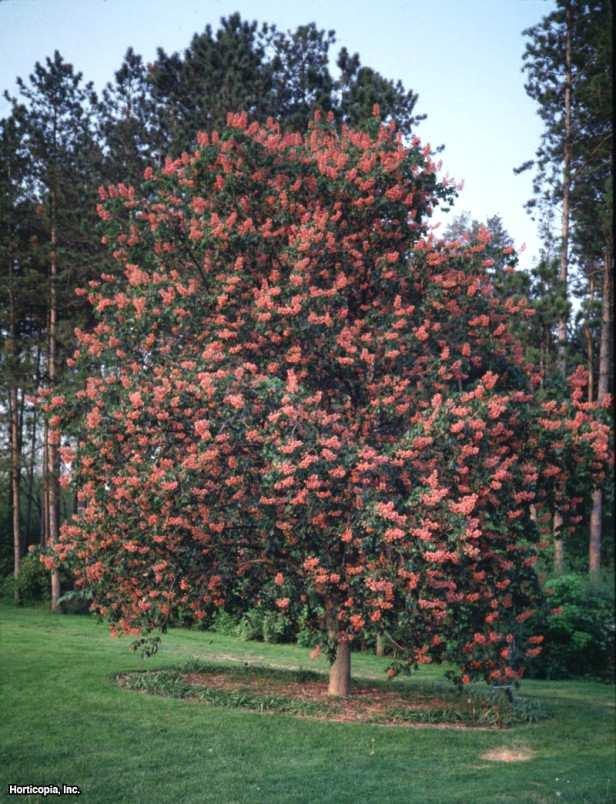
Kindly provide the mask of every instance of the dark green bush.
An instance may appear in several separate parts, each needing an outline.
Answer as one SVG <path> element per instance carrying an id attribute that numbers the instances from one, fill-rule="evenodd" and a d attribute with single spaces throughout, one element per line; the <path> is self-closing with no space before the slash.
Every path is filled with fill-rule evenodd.
<path id="1" fill-rule="evenodd" d="M 544 586 L 552 612 L 545 616 L 540 629 L 545 638 L 542 653 L 531 661 L 526 676 L 532 678 L 561 679 L 579 677 L 597 678 L 611 681 L 615 681 L 615 640 L 616 626 L 614 614 L 614 592 L 608 585 L 592 586 L 586 576 L 571 573 L 548 581 Z"/>
<path id="2" fill-rule="evenodd" d="M 30 605 L 50 601 L 51 583 L 50 573 L 40 561 L 41 551 L 38 546 L 30 546 L 28 553 L 21 558 L 19 575 L 16 580 L 12 575 L 7 575 L 0 583 L 0 599 L 13 601 L 15 587 L 17 590 L 20 604 Z M 80 613 L 89 611 L 90 601 L 83 592 L 72 590 L 72 579 L 67 573 L 60 571 L 60 584 L 62 593 L 59 610 L 63 613 Z"/>
<path id="3" fill-rule="evenodd" d="M 223 610 L 220 610 L 214 618 L 211 628 L 219 634 L 227 636 L 237 636 L 238 618 Z"/>
<path id="4" fill-rule="evenodd" d="M 32 603 L 46 601 L 50 600 L 50 573 L 43 565 L 40 560 L 40 549 L 34 548 L 21 559 L 20 570 L 16 582 L 17 591 L 21 603 Z"/>
<path id="5" fill-rule="evenodd" d="M 218 633 L 231 636 L 238 636 L 247 641 L 252 640 L 273 643 L 292 641 L 294 635 L 292 623 L 282 613 L 270 610 L 264 607 L 258 606 L 250 609 L 239 618 L 223 611 L 219 612 L 215 617 L 212 627 Z"/>
<path id="6" fill-rule="evenodd" d="M 318 631 L 310 627 L 311 616 L 311 612 L 309 608 L 305 606 L 301 609 L 295 625 L 296 637 L 295 635 L 297 646 L 310 648 L 314 647 L 320 642 L 320 635 Z"/>
<path id="7" fill-rule="evenodd" d="M 262 641 L 270 643 L 276 643 L 290 641 L 292 637 L 292 625 L 282 613 L 256 606 L 241 617 L 236 632 L 242 639 Z"/>
<path id="8" fill-rule="evenodd" d="M 14 600 L 14 596 L 15 580 L 13 574 L 6 574 L 0 581 L 0 600 L 8 602 Z"/>
<path id="9" fill-rule="evenodd" d="M 315 647 L 320 642 L 320 635 L 316 632 L 307 628 L 300 628 L 297 632 L 296 641 L 298 646 L 309 648 Z"/>

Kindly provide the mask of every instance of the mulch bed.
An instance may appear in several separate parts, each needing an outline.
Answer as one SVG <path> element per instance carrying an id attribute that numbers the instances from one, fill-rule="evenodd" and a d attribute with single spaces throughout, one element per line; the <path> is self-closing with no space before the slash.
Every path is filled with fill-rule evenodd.
<path id="1" fill-rule="evenodd" d="M 452 704 L 444 699 L 431 698 L 415 702 L 395 690 L 385 690 L 365 686 L 353 688 L 351 696 L 343 699 L 329 696 L 327 682 L 315 681 L 291 682 L 260 676 L 238 678 L 224 673 L 187 673 L 182 676 L 188 685 L 238 693 L 249 692 L 260 696 L 273 697 L 283 697 L 301 703 L 317 704 L 324 709 L 321 714 L 302 715 L 314 719 L 325 719 L 337 722 L 377 722 L 384 725 L 425 726 L 440 728 L 478 728 L 471 724 L 449 723 L 416 723 L 405 721 L 387 713 L 393 709 L 424 711 L 428 712 L 433 709 L 448 709 Z"/>
<path id="2" fill-rule="evenodd" d="M 246 710 L 262 713 L 291 715 L 300 718 L 349 723 L 366 723 L 390 726 L 471 729 L 493 729 L 511 726 L 517 723 L 533 723 L 550 715 L 540 704 L 531 700 L 518 698 L 512 701 L 495 689 L 467 689 L 459 691 L 441 684 L 402 684 L 379 681 L 353 681 L 350 697 L 342 698 L 328 695 L 327 677 L 311 671 L 245 665 L 229 667 L 189 659 L 183 667 L 116 674 L 115 679 L 119 686 L 134 691 L 166 697 L 178 698 L 193 702 Z"/>

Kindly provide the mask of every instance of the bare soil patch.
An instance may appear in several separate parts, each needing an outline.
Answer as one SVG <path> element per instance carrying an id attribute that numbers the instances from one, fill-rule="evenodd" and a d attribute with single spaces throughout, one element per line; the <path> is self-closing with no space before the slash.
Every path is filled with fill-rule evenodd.
<path id="1" fill-rule="evenodd" d="M 516 762 L 527 761 L 533 759 L 535 755 L 534 751 L 528 747 L 523 746 L 517 747 L 500 747 L 492 749 L 481 754 L 480 758 L 484 760 L 502 762 Z"/>

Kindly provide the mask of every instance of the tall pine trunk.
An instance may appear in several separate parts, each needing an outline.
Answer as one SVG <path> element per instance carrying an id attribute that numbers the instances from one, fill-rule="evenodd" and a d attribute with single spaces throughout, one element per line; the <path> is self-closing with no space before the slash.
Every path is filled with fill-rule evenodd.
<path id="1" fill-rule="evenodd" d="M 608 392 L 609 382 L 610 352 L 610 338 L 612 321 L 611 310 L 611 278 L 612 261 L 610 253 L 606 251 L 604 261 L 602 299 L 602 313 L 599 358 L 599 371 L 597 391 L 597 401 L 602 402 Z M 599 576 L 601 559 L 603 502 L 603 491 L 600 487 L 593 492 L 590 525 L 589 554 L 589 571 L 591 579 L 596 582 Z"/>
<path id="2" fill-rule="evenodd" d="M 56 195 L 52 191 L 51 200 L 51 249 L 49 295 L 49 329 L 48 352 L 48 370 L 49 384 L 52 390 L 56 382 L 57 338 L 57 237 L 55 216 L 56 212 Z M 57 542 L 58 534 L 58 510 L 59 490 L 58 481 L 59 459 L 58 446 L 53 438 L 51 429 L 47 426 L 47 485 L 48 545 L 52 546 Z M 60 595 L 60 583 L 58 570 L 52 570 L 51 577 L 51 607 L 54 612 L 58 609 L 58 602 Z"/>
<path id="3" fill-rule="evenodd" d="M 21 436 L 19 424 L 19 395 L 17 385 L 16 364 L 17 351 L 16 347 L 17 327 L 15 319 L 15 307 L 12 286 L 9 290 L 10 322 L 11 334 L 8 343 L 11 376 L 11 385 L 9 389 L 9 428 L 11 491 L 11 528 L 13 532 L 13 574 L 15 578 L 15 603 L 19 603 L 19 592 L 17 588 L 17 581 L 21 564 L 21 546 L 22 542 L 19 517 L 21 497 Z"/>
<path id="4" fill-rule="evenodd" d="M 572 150 L 572 9 L 570 0 L 566 8 L 565 64 L 564 99 L 563 119 L 564 131 L 562 197 L 561 238 L 559 273 L 559 279 L 562 291 L 566 300 L 568 291 L 568 279 L 571 177 Z M 567 364 L 566 357 L 567 335 L 567 322 L 568 316 L 565 308 L 558 323 L 557 331 L 558 335 L 558 366 L 563 375 L 566 374 Z"/>
<path id="5" fill-rule="evenodd" d="M 48 490 L 49 486 L 48 481 L 48 425 L 46 417 L 43 424 L 43 439 L 42 472 L 41 503 L 40 509 L 41 513 L 41 547 L 45 548 L 48 544 L 49 540 L 49 497 Z"/>
<path id="6" fill-rule="evenodd" d="M 14 595 L 15 603 L 19 603 L 19 595 L 17 585 L 17 580 L 20 570 L 22 542 L 20 527 L 21 467 L 21 442 L 17 363 L 17 317 L 13 277 L 13 266 L 12 257 L 9 252 L 9 277 L 8 286 L 9 308 L 9 336 L 6 344 L 8 369 L 10 380 L 8 404 L 9 410 L 10 496 L 11 525 L 13 538 L 14 575 L 15 581 Z"/>
<path id="7" fill-rule="evenodd" d="M 11 485 L 11 512 L 13 539 L 15 588 L 14 593 L 15 603 L 19 603 L 19 595 L 17 587 L 17 579 L 20 571 L 22 542 L 20 524 L 21 480 L 21 441 L 19 427 L 18 388 L 13 384 L 10 390 L 10 463 Z"/>
<path id="8" fill-rule="evenodd" d="M 9 417 L 10 506 L 13 541 L 13 567 L 15 583 L 14 594 L 15 603 L 19 604 L 19 594 L 17 586 L 17 580 L 20 570 L 22 542 L 20 526 L 21 478 L 21 451 L 22 441 L 21 426 L 23 419 L 20 415 L 19 394 L 17 334 L 17 322 L 18 316 L 16 306 L 14 278 L 14 262 L 15 244 L 12 238 L 12 232 L 9 227 L 8 254 L 8 280 L 9 330 L 6 342 L 6 352 L 9 381 L 8 407 Z M 9 177 L 11 177 L 11 171 L 9 166 Z"/>
<path id="9" fill-rule="evenodd" d="M 573 25 L 571 0 L 566 5 L 565 62 L 564 105 L 563 113 L 564 133 L 561 244 L 559 278 L 561 288 L 566 300 L 567 296 L 568 282 L 570 203 L 572 148 L 572 29 Z M 558 367 L 563 376 L 566 376 L 567 366 L 566 352 L 567 342 L 567 312 L 565 307 L 557 326 L 558 342 Z M 564 570 L 564 546 L 560 529 L 562 525 L 562 515 L 558 512 L 554 513 L 554 571 L 559 574 Z"/>
<path id="10" fill-rule="evenodd" d="M 34 498 L 34 477 L 36 458 L 36 438 L 38 415 L 38 408 L 34 407 L 30 424 L 30 452 L 28 464 L 27 508 L 26 513 L 26 525 L 25 532 L 29 542 L 32 538 L 32 510 Z M 34 387 L 38 389 L 40 382 L 40 369 L 41 349 L 40 344 L 37 346 L 36 359 L 36 370 Z M 41 539 L 44 537 L 41 531 Z"/>

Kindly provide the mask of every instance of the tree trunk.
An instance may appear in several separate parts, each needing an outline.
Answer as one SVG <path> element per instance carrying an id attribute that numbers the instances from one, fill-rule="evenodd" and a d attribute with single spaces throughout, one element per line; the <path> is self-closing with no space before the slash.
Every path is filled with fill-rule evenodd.
<path id="1" fill-rule="evenodd" d="M 14 575 L 16 583 L 20 570 L 22 542 L 20 528 L 20 476 L 21 470 L 20 437 L 18 421 L 18 396 L 16 387 L 12 386 L 10 390 L 10 447 L 11 481 L 12 523 L 14 558 Z M 19 596 L 16 584 L 14 594 L 15 603 L 19 604 Z"/>
<path id="2" fill-rule="evenodd" d="M 351 660 L 350 643 L 347 641 L 342 641 L 339 636 L 336 617 L 331 606 L 326 605 L 327 612 L 326 616 L 328 633 L 330 640 L 335 640 L 336 644 L 336 654 L 335 659 L 330 668 L 328 691 L 328 695 L 339 697 L 347 697 L 350 695 L 351 681 Z"/>
<path id="3" fill-rule="evenodd" d="M 385 655 L 383 634 L 376 634 L 376 642 L 375 653 L 377 657 L 382 657 Z"/>
<path id="4" fill-rule="evenodd" d="M 609 389 L 610 355 L 610 338 L 612 322 L 612 264 L 613 260 L 612 256 L 609 252 L 605 254 L 602 294 L 602 319 L 600 339 L 599 370 L 597 397 L 598 401 L 603 401 Z"/>
<path id="5" fill-rule="evenodd" d="M 49 487 L 48 478 L 48 425 L 46 417 L 43 426 L 43 445 L 42 468 L 41 508 L 41 547 L 46 547 L 49 541 L 49 495 L 48 491 Z"/>
<path id="6" fill-rule="evenodd" d="M 583 331 L 586 347 L 586 354 L 588 378 L 588 390 L 587 401 L 592 403 L 594 396 L 594 347 L 592 335 L 589 324 L 587 320 L 583 327 Z M 593 266 L 589 271 L 589 286 L 588 291 L 589 305 L 592 309 L 592 305 L 595 295 L 595 271 Z"/>
<path id="7" fill-rule="evenodd" d="M 569 238 L 572 147 L 572 27 L 572 10 L 570 0 L 566 8 L 565 72 L 563 120 L 564 124 L 563 181 L 561 239 L 559 278 L 563 293 L 567 298 Z M 562 373 L 566 375 L 567 312 L 564 312 L 558 323 L 558 358 L 559 368 Z"/>
<path id="8" fill-rule="evenodd" d="M 56 379 L 57 318 L 57 239 L 55 219 L 56 205 L 55 195 L 52 191 L 51 204 L 51 249 L 49 299 L 49 337 L 48 372 L 49 382 L 51 389 L 55 385 Z M 52 436 L 52 431 L 47 426 L 47 461 L 48 520 L 49 522 L 48 543 L 51 547 L 57 542 L 58 534 L 58 479 L 59 457 L 58 446 Z M 59 572 L 52 569 L 51 578 L 51 609 L 55 612 L 58 608 L 58 601 L 60 594 Z"/>
<path id="9" fill-rule="evenodd" d="M 328 691 L 328 696 L 347 697 L 350 695 L 351 682 L 351 662 L 350 643 L 345 641 L 338 641 L 335 661 L 330 668 Z"/>
<path id="10" fill-rule="evenodd" d="M 26 526 L 25 533 L 29 543 L 32 538 L 32 507 L 34 495 L 34 474 L 36 458 L 36 434 L 38 409 L 36 406 L 32 413 L 30 439 L 30 452 L 28 470 Z M 40 361 L 41 351 L 40 344 L 37 348 L 35 387 L 38 388 L 40 383 Z M 44 537 L 41 532 L 41 539 Z"/>
<path id="11" fill-rule="evenodd" d="M 592 496 L 592 506 L 590 520 L 589 553 L 589 571 L 590 577 L 593 582 L 597 581 L 599 576 L 601 555 L 602 531 L 603 499 L 603 489 L 594 489 Z"/>
<path id="12" fill-rule="evenodd" d="M 559 277 L 562 292 L 566 301 L 568 288 L 568 268 L 571 178 L 572 144 L 572 24 L 573 26 L 571 0 L 568 0 L 566 8 L 565 72 L 563 122 L 564 126 L 563 172 L 562 214 L 561 231 L 561 243 Z M 554 569 L 557 574 L 562 574 L 564 567 L 564 545 L 559 529 L 562 524 L 562 516 L 556 511 L 553 519 L 554 537 Z M 565 377 L 567 369 L 566 347 L 567 343 L 567 313 L 565 309 L 559 321 L 557 329 L 558 339 L 558 369 Z"/>
<path id="13" fill-rule="evenodd" d="M 554 572 L 558 575 L 562 574 L 564 570 L 564 553 L 562 533 L 561 529 L 563 521 L 560 513 L 555 511 L 553 518 L 553 532 L 554 554 L 553 560 L 554 562 Z"/>
<path id="14" fill-rule="evenodd" d="M 604 263 L 604 270 L 602 296 L 602 314 L 599 359 L 599 374 L 597 392 L 597 401 L 602 402 L 608 392 L 609 383 L 611 316 L 611 275 L 612 261 L 610 253 L 606 252 Z M 590 525 L 589 554 L 589 571 L 592 582 L 596 582 L 599 576 L 601 557 L 603 500 L 603 490 L 599 488 L 593 492 Z"/>
<path id="15" fill-rule="evenodd" d="M 20 530 L 20 493 L 21 463 L 21 436 L 19 422 L 19 408 L 17 370 L 17 327 L 13 280 L 13 271 L 12 258 L 9 256 L 9 335 L 7 342 L 8 371 L 10 377 L 9 400 L 9 433 L 11 522 L 13 538 L 14 570 L 15 585 L 14 594 L 15 603 L 19 604 L 19 596 L 17 586 L 17 580 L 20 570 L 22 541 Z"/>
<path id="16" fill-rule="evenodd" d="M 593 365 L 593 346 L 592 337 L 589 326 L 586 324 L 583 330 L 586 343 L 586 351 L 588 379 L 588 390 L 587 401 L 592 403 L 594 392 Z"/>

